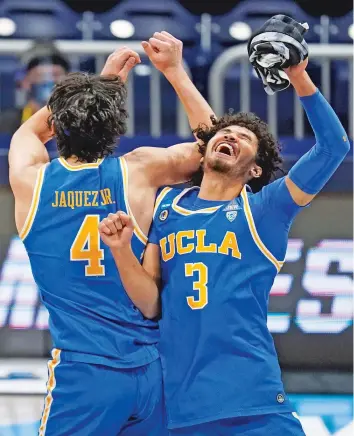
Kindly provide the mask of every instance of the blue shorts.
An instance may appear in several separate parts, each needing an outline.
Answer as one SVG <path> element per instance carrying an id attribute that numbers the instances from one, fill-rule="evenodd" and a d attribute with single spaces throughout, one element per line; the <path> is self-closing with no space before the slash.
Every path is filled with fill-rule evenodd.
<path id="1" fill-rule="evenodd" d="M 219 420 L 192 426 L 169 430 L 170 436 L 305 436 L 300 422 L 296 415 L 291 413 L 281 413 L 277 414 L 260 415 L 245 417 L 241 417 Z"/>
<path id="2" fill-rule="evenodd" d="M 46 398 L 39 432 L 39 436 L 140 436 L 164 436 L 168 434 L 164 407 L 163 390 L 161 365 L 159 359 L 147 365 L 137 368 L 120 369 L 101 365 L 85 363 L 60 361 L 60 356 L 53 354 L 53 360 L 49 362 L 48 394 Z"/>

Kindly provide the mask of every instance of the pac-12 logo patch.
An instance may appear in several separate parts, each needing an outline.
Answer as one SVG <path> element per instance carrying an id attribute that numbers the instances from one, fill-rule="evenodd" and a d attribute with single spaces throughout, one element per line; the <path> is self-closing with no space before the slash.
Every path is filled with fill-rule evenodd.
<path id="1" fill-rule="evenodd" d="M 284 404 L 285 399 L 284 395 L 280 393 L 279 393 L 276 398 L 278 403 L 282 404 L 283 402 Z"/>
<path id="2" fill-rule="evenodd" d="M 168 210 L 165 210 L 161 211 L 161 212 L 159 216 L 160 221 L 165 221 L 167 218 L 169 214 Z"/>
<path id="3" fill-rule="evenodd" d="M 228 211 L 226 214 L 227 219 L 231 222 L 233 222 L 237 216 L 238 212 L 236 211 Z"/>

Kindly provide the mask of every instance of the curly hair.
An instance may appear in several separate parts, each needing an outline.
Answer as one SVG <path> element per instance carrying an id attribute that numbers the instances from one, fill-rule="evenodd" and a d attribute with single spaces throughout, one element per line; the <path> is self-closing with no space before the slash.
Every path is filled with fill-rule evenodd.
<path id="1" fill-rule="evenodd" d="M 216 120 L 216 116 L 211 116 L 212 125 L 209 127 L 201 123 L 193 132 L 199 140 L 199 151 L 204 157 L 207 146 L 212 137 L 219 131 L 232 125 L 244 127 L 254 133 L 258 140 L 258 149 L 255 162 L 262 168 L 262 175 L 258 178 L 251 179 L 248 183 L 254 193 L 258 191 L 266 185 L 274 178 L 277 171 L 284 173 L 282 169 L 282 159 L 280 155 L 280 145 L 269 131 L 267 124 L 253 113 L 240 112 L 236 114 L 229 113 Z M 191 181 L 196 185 L 200 185 L 203 174 L 203 170 L 201 166 Z"/>
<path id="2" fill-rule="evenodd" d="M 126 122 L 128 114 L 125 108 L 127 93 L 125 86 L 119 76 L 101 76 L 84 73 L 71 73 L 64 77 L 54 88 L 48 102 L 48 107 L 51 113 L 48 119 L 48 127 L 53 126 L 60 156 L 67 158 L 75 155 L 80 162 L 94 162 L 103 157 L 112 154 L 116 147 L 119 136 L 126 132 Z"/>

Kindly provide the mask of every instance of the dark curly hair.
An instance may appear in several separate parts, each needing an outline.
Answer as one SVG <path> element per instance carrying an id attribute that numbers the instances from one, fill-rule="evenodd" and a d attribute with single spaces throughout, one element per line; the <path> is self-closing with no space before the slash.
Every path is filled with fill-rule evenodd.
<path id="1" fill-rule="evenodd" d="M 112 154 L 116 146 L 118 137 L 126 132 L 126 122 L 128 115 L 125 107 L 127 91 L 125 86 L 119 76 L 106 76 L 92 75 L 85 73 L 71 73 L 64 77 L 54 88 L 47 105 L 52 113 L 48 119 L 48 126 L 53 126 L 60 156 L 67 158 L 75 155 L 79 161 L 94 162 L 103 157 Z"/>
<path id="2" fill-rule="evenodd" d="M 225 115 L 218 119 L 214 116 L 211 116 L 212 127 L 209 127 L 203 124 L 199 125 L 193 132 L 200 141 L 199 150 L 204 157 L 206 151 L 207 145 L 211 138 L 219 131 L 232 125 L 244 127 L 254 133 L 258 140 L 258 149 L 256 157 L 256 164 L 262 168 L 262 175 L 258 178 L 251 179 L 248 183 L 254 193 L 258 191 L 266 185 L 274 178 L 276 173 L 280 171 L 284 174 L 282 167 L 283 160 L 280 155 L 280 145 L 269 131 L 267 124 L 253 113 L 240 112 L 236 114 L 230 113 Z M 202 166 L 191 180 L 194 185 L 200 185 L 203 174 Z"/>

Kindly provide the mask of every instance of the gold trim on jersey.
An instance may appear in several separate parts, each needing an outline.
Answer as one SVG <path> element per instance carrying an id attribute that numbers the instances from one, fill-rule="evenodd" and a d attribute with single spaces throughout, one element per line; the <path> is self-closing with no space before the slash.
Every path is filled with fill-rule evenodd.
<path id="1" fill-rule="evenodd" d="M 176 196 L 172 203 L 172 208 L 178 213 L 182 215 L 186 216 L 194 214 L 210 214 L 215 212 L 220 209 L 223 205 L 214 206 L 206 208 L 204 208 L 196 210 L 190 210 L 185 208 L 178 205 L 178 203 L 183 196 L 189 191 L 193 189 L 198 189 L 197 187 L 193 187 L 191 188 L 187 188 L 182 191 L 178 196 Z"/>
<path id="2" fill-rule="evenodd" d="M 121 167 L 122 174 L 123 178 L 123 189 L 124 199 L 127 211 L 127 212 L 130 216 L 133 222 L 134 228 L 134 232 L 137 238 L 145 245 L 147 244 L 148 240 L 147 236 L 144 233 L 140 228 L 130 208 L 128 198 L 128 166 L 126 162 L 124 157 L 120 157 L 119 160 Z"/>
<path id="3" fill-rule="evenodd" d="M 39 430 L 39 436 L 44 436 L 46 431 L 46 427 L 50 412 L 51 406 L 53 402 L 53 398 L 52 393 L 56 385 L 55 372 L 55 368 L 59 365 L 60 361 L 60 356 L 61 350 L 53 349 L 52 352 L 52 359 L 48 363 L 48 370 L 47 395 L 45 400 L 43 413 L 42 415 L 41 424 Z"/>
<path id="4" fill-rule="evenodd" d="M 266 247 L 260 238 L 255 225 L 250 206 L 247 193 L 246 188 L 242 188 L 241 195 L 243 200 L 245 212 L 246 219 L 253 239 L 255 243 L 263 254 L 267 257 L 277 270 L 279 272 L 285 261 L 280 261 L 276 259 L 273 255 Z"/>
<path id="5" fill-rule="evenodd" d="M 104 158 L 99 159 L 95 162 L 91 163 L 85 163 L 74 165 L 71 164 L 66 161 L 63 157 L 59 157 L 59 161 L 62 165 L 65 168 L 70 171 L 79 171 L 85 169 L 87 169 L 98 168 L 101 163 L 103 162 Z"/>
<path id="6" fill-rule="evenodd" d="M 159 207 L 162 201 L 168 193 L 169 192 L 173 189 L 166 186 L 160 193 L 157 197 L 155 203 L 153 214 L 153 220 Z"/>
<path id="7" fill-rule="evenodd" d="M 33 224 L 37 211 L 40 197 L 40 193 L 42 188 L 44 178 L 44 174 L 47 164 L 44 164 L 38 171 L 34 189 L 31 203 L 29 211 L 22 229 L 19 233 L 20 239 L 24 240 L 27 236 Z"/>

